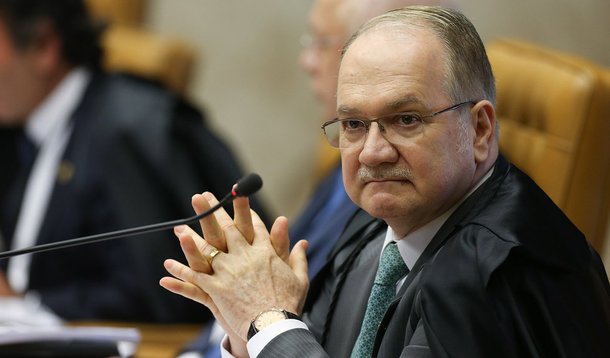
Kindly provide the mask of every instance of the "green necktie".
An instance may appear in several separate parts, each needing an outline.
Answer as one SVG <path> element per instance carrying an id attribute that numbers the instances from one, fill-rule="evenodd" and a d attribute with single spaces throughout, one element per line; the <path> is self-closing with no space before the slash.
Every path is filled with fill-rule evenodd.
<path id="1" fill-rule="evenodd" d="M 375 339 L 381 321 L 387 309 L 396 296 L 396 284 L 398 280 L 408 273 L 408 269 L 401 256 L 394 241 L 386 246 L 380 260 L 380 264 L 378 269 L 368 302 L 364 318 L 359 335 L 352 351 L 351 358 L 363 358 L 372 356 Z"/>

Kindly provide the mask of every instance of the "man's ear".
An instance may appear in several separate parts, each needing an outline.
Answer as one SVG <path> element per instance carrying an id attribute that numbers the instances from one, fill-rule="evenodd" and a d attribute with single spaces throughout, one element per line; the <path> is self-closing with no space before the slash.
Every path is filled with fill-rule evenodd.
<path id="1" fill-rule="evenodd" d="M 486 161 L 495 145 L 497 139 L 496 136 L 496 119 L 494 106 L 490 101 L 486 100 L 478 101 L 471 110 L 473 128 L 475 129 L 475 135 L 473 143 L 474 153 L 474 158 L 476 163 L 482 163 Z"/>

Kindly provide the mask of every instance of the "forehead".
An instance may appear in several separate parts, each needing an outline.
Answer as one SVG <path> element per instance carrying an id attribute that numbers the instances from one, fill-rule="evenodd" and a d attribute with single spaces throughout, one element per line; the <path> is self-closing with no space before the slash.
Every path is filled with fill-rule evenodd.
<path id="1" fill-rule="evenodd" d="M 342 61 L 338 78 L 337 102 L 340 109 L 353 108 L 362 113 L 379 105 L 395 107 L 396 103 L 432 105 L 449 98 L 446 91 L 446 69 L 445 52 L 438 38 L 432 32 L 421 27 L 396 27 L 382 25 L 363 34 L 351 44 Z"/>
<path id="2" fill-rule="evenodd" d="M 344 0 L 316 0 L 313 5 L 310 14 L 310 25 L 313 32 L 323 35 L 342 35 L 346 30 L 346 26 L 347 26 L 345 17 L 340 14 L 343 7 Z"/>

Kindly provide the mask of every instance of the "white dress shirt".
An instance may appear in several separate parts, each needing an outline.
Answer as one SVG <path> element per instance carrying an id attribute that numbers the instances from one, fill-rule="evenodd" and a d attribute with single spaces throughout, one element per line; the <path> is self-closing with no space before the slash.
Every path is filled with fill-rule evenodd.
<path id="1" fill-rule="evenodd" d="M 44 219 L 57 174 L 58 167 L 72 130 L 70 123 L 70 118 L 81 100 L 91 76 L 90 71 L 80 68 L 72 71 L 65 78 L 41 104 L 37 107 L 28 120 L 25 129 L 25 133 L 37 146 L 39 150 L 26 185 L 21 207 L 15 228 L 11 248 L 13 250 L 20 249 L 35 245 L 42 223 Z M 19 293 L 24 293 L 28 285 L 31 254 L 26 254 L 13 257 L 9 260 L 7 270 L 7 277 L 12 289 Z"/>

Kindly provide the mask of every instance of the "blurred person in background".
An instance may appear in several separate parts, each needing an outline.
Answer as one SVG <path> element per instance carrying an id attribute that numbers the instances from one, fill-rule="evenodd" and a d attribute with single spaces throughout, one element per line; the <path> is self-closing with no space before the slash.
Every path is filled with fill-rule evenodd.
<path id="1" fill-rule="evenodd" d="M 126 75 L 104 73 L 100 66 L 103 56 L 100 40 L 103 26 L 93 20 L 81 0 L 0 0 L 0 223 L 1 251 L 56 242 L 103 232 L 191 216 L 192 210 L 188 203 L 193 193 L 209 190 L 223 196 L 241 176 L 242 172 L 229 148 L 207 127 L 202 113 L 182 98 L 157 84 Z M 109 241 L 32 255 L 22 255 L 0 261 L 0 294 L 6 297 L 33 297 L 62 319 L 73 320 L 94 319 L 167 322 L 202 322 L 211 316 L 197 305 L 175 297 L 158 287 L 158 278 L 163 275 L 162 260 L 167 256 L 184 257 L 177 243 L 165 231 L 141 237 Z"/>

